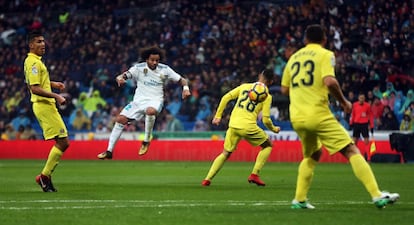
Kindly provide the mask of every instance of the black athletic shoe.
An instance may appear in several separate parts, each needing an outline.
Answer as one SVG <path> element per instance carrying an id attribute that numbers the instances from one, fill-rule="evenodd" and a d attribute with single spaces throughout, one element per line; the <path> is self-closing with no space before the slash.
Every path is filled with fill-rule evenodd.
<path id="1" fill-rule="evenodd" d="M 107 159 L 112 159 L 112 152 L 108 151 L 105 151 L 97 155 L 98 158 L 102 160 Z"/>
<path id="2" fill-rule="evenodd" d="M 46 176 L 42 174 L 41 174 L 37 176 L 36 177 L 36 181 L 40 186 L 44 192 L 57 192 L 57 191 L 54 187 L 52 183 L 51 177 L 50 176 Z"/>

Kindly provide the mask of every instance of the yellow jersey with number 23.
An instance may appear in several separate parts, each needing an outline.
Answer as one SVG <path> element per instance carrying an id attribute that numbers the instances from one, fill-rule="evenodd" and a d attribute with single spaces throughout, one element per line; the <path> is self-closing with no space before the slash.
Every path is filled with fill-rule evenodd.
<path id="1" fill-rule="evenodd" d="M 317 44 L 309 44 L 299 50 L 290 57 L 283 72 L 282 81 L 282 86 L 289 87 L 290 103 L 290 118 L 292 122 L 311 120 L 322 120 L 333 116 L 329 108 L 328 89 L 324 84 L 323 79 L 327 76 L 335 76 L 335 57 L 332 51 L 328 50 Z"/>

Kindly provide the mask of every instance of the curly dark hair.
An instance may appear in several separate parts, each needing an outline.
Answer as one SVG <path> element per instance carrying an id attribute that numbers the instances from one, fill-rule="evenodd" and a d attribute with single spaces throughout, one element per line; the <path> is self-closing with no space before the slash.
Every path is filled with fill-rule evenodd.
<path id="1" fill-rule="evenodd" d="M 145 48 L 141 49 L 140 54 L 142 59 L 145 60 L 149 59 L 150 55 L 159 55 L 160 57 L 160 61 L 162 61 L 165 57 L 165 50 L 164 50 L 157 46 L 152 46 Z"/>

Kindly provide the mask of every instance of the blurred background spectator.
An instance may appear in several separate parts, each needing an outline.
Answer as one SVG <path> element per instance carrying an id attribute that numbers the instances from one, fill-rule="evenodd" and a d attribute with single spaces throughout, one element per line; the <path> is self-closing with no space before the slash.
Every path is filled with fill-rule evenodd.
<path id="1" fill-rule="evenodd" d="M 79 107 L 74 113 L 73 119 L 70 124 L 70 127 L 75 131 L 80 131 L 91 130 L 92 126 L 92 122 L 91 121 L 83 109 Z"/>
<path id="2" fill-rule="evenodd" d="M 27 124 L 25 128 L 24 126 L 24 130 L 20 137 L 21 137 L 22 140 L 35 140 L 40 138 L 37 136 L 41 135 L 39 134 L 32 128 L 31 124 L 28 124 L 28 126 Z M 41 136 L 40 140 L 42 138 Z"/>
<path id="3" fill-rule="evenodd" d="M 181 121 L 178 119 L 171 113 L 167 110 L 166 111 L 165 120 L 166 118 L 165 128 L 161 130 L 164 131 L 171 132 L 180 131 L 184 131 L 184 127 Z"/>
<path id="4" fill-rule="evenodd" d="M 408 114 L 404 114 L 403 118 L 400 124 L 400 131 L 414 131 L 414 125 L 413 121 L 412 121 L 410 116 Z"/>
<path id="5" fill-rule="evenodd" d="M 50 69 L 51 79 L 65 82 L 67 88 L 66 93 L 71 104 L 67 108 L 61 107 L 65 121 L 71 121 L 70 116 L 80 106 L 87 110 L 87 119 L 91 120 L 90 125 L 81 127 L 92 131 L 103 125 L 110 130 L 113 122 L 113 111 L 118 111 L 132 98 L 134 86 L 129 83 L 122 89 L 117 87 L 113 77 L 139 61 L 138 50 L 149 45 L 157 44 L 167 51 L 165 63 L 170 64 L 190 80 L 192 96 L 189 100 L 181 101 L 178 89 L 166 92 L 165 107 L 182 122 L 185 130 L 225 130 L 225 125 L 219 127 L 211 126 L 211 118 L 221 96 L 227 91 L 244 82 L 252 82 L 264 66 L 274 69 L 277 79 L 273 86 L 269 88 L 274 98 L 273 106 L 278 108 L 279 114 L 276 122 L 284 129 L 290 129 L 288 118 L 288 99 L 279 93 L 281 72 L 289 56 L 302 45 L 304 28 L 311 23 L 321 23 L 329 33 L 326 47 L 335 52 L 337 77 L 345 94 L 351 98 L 355 93 L 371 91 L 373 95 L 382 99 L 385 106 L 389 106 L 394 116 L 377 117 L 377 126 L 383 129 L 398 129 L 403 114 L 408 110 L 412 121 L 414 108 L 410 110 L 409 106 L 413 99 L 414 69 L 414 12 L 412 0 L 395 1 L 290 1 L 282 0 L 270 1 L 180 0 L 172 2 L 159 0 L 145 0 L 137 1 L 109 0 L 89 1 L 77 0 L 69 1 L 58 0 L 54 1 L 0 1 L 0 117 L 4 127 L 0 132 L 5 133 L 7 125 L 17 118 L 22 109 L 34 130 L 40 130 L 32 114 L 23 75 L 22 63 L 27 51 L 25 41 L 27 33 L 33 29 L 40 29 L 48 40 L 46 54 L 43 59 Z M 155 126 L 155 131 L 161 131 L 167 115 L 163 113 Z M 335 108 L 335 114 L 340 121 L 348 121 L 347 115 Z M 142 123 L 133 123 L 128 126 L 127 131 L 142 130 Z M 197 121 L 203 121 L 202 129 L 194 129 Z M 99 104 L 103 107 L 99 109 L 99 115 L 94 114 Z M 393 120 L 391 127 L 389 118 L 395 118 L 397 122 Z"/>

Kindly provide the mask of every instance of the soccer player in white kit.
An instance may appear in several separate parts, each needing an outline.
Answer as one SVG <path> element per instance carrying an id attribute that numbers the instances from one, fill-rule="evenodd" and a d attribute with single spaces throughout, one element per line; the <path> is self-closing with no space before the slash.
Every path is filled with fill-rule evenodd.
<path id="1" fill-rule="evenodd" d="M 182 94 L 182 98 L 185 99 L 191 95 L 187 80 L 177 73 L 167 65 L 160 63 L 160 61 L 164 56 L 163 50 L 155 46 L 153 47 L 146 48 L 141 51 L 141 57 L 146 61 L 134 65 L 125 72 L 117 76 L 116 81 L 119 87 L 125 84 L 126 80 L 131 79 L 136 82 L 136 88 L 133 101 L 126 105 L 117 117 L 115 124 L 110 135 L 107 150 L 97 155 L 98 159 L 112 159 L 113 151 L 116 143 L 120 137 L 126 124 L 131 121 L 145 119 L 145 133 L 143 142 L 139 150 L 139 155 L 143 155 L 147 153 L 154 124 L 157 116 L 162 110 L 164 99 L 164 85 L 170 81 L 179 83 L 183 87 Z"/>

